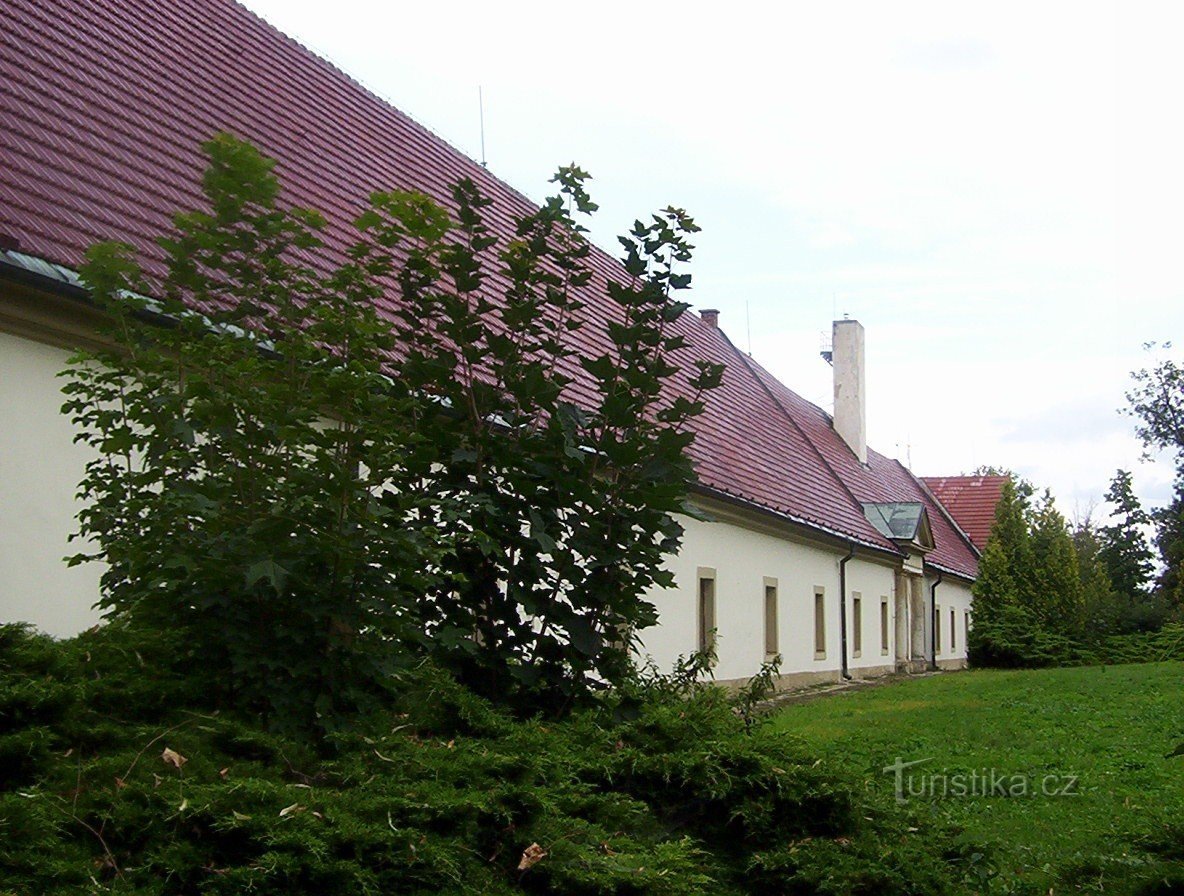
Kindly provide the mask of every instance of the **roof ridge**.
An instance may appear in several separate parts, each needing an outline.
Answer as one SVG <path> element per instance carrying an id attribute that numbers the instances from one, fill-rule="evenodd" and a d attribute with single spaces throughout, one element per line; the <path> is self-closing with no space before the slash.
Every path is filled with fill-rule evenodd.
<path id="1" fill-rule="evenodd" d="M 778 397 L 752 366 L 756 363 L 752 358 L 739 350 L 722 329 L 717 331 L 737 356 L 752 378 L 804 440 L 840 488 L 851 500 L 854 508 L 860 515 L 864 513 L 862 504 L 848 485 L 832 466 L 819 448 Z M 894 544 L 893 550 L 899 552 Z"/>

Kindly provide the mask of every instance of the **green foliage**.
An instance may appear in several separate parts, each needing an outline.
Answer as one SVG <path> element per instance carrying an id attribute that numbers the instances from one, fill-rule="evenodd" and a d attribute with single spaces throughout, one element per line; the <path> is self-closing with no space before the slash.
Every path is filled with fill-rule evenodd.
<path id="1" fill-rule="evenodd" d="M 467 179 L 453 188 L 458 227 L 448 235 L 440 211 L 404 194 L 379 194 L 361 223 L 368 240 L 357 252 L 369 271 L 396 273 L 403 293 L 395 331 L 406 352 L 389 369 L 408 391 L 437 399 L 418 408 L 414 426 L 432 448 L 408 460 L 409 486 L 444 497 L 434 523 L 456 534 L 456 544 L 439 562 L 440 577 L 418 604 L 422 626 L 431 633 L 436 657 L 479 691 L 532 709 L 565 704 L 592 687 L 623 681 L 632 671 L 627 649 L 637 631 L 657 622 L 647 590 L 673 583 L 662 559 L 680 544 L 687 486 L 694 476 L 686 452 L 693 437 L 686 424 L 703 410 L 702 396 L 720 383 L 720 367 L 701 363 L 692 373 L 676 363 L 686 342 L 673 326 L 688 306 L 672 297 L 689 286 L 690 235 L 699 229 L 682 210 L 669 208 L 623 237 L 625 278 L 605 283 L 611 313 L 597 355 L 579 355 L 569 341 L 571 332 L 585 327 L 577 292 L 593 281 L 582 219 L 597 208 L 585 190 L 586 173 L 574 166 L 558 171 L 558 194 L 514 225 L 517 240 L 498 247 L 484 219 L 491 202 Z M 573 403 L 571 386 L 581 366 L 595 389 L 581 404 Z M 407 255 L 400 270 L 396 250 Z"/>
<path id="2" fill-rule="evenodd" d="M 1136 432 L 1147 450 L 1167 450 L 1184 456 L 1184 367 L 1171 358 L 1164 358 L 1154 366 L 1133 372 L 1134 387 L 1126 395 L 1130 405 L 1128 412 L 1138 420 Z M 1172 348 L 1171 343 L 1163 343 L 1162 349 L 1169 352 Z M 1147 344 L 1148 351 L 1157 347 L 1153 344 Z"/>
<path id="3" fill-rule="evenodd" d="M 990 538 L 984 549 L 978 578 L 973 588 L 976 624 L 979 618 L 1007 605 L 1028 603 L 1034 590 L 1032 572 L 1035 564 L 1031 540 L 1031 486 L 1022 480 L 1010 479 L 1003 485 Z"/>
<path id="4" fill-rule="evenodd" d="M 1071 534 L 1066 519 L 1056 510 L 1049 491 L 1034 501 L 1031 485 L 1010 479 L 1004 486 L 991 535 L 980 560 L 980 575 L 973 588 L 975 615 L 968 641 L 969 658 L 973 665 L 1010 667 L 1070 664 L 1096 657 L 1103 638 L 1121 629 L 1122 612 L 1101 558 L 1098 533 L 1087 523 Z"/>
<path id="5" fill-rule="evenodd" d="M 1101 557 L 1101 548 L 1098 531 L 1088 519 L 1076 526 L 1072 536 L 1077 556 L 1083 606 L 1084 636 L 1092 639 L 1115 633 L 1122 625 L 1124 602 L 1116 593 Z"/>
<path id="6" fill-rule="evenodd" d="M 1076 641 L 1061 633 L 1050 629 L 1029 608 L 1017 603 L 1009 603 L 990 613 L 976 612 L 974 624 L 968 636 L 968 657 L 971 665 L 977 667 L 1016 668 L 1034 668 L 1072 664 L 1080 659 L 1080 649 Z"/>
<path id="7" fill-rule="evenodd" d="M 1028 605 L 1038 620 L 1045 626 L 1069 636 L 1079 635 L 1083 631 L 1084 609 L 1077 553 L 1065 518 L 1055 508 L 1051 492 L 1046 491 L 1039 503 L 1034 506 L 1030 526 L 1030 545 L 1033 562 L 1029 574 L 1030 588 Z"/>
<path id="8" fill-rule="evenodd" d="M 1159 508 L 1152 514 L 1156 529 L 1156 545 L 1159 551 L 1162 569 L 1156 583 L 1156 597 L 1164 612 L 1175 614 L 1178 618 L 1184 607 L 1184 469 L 1177 474 L 1173 498 L 1166 506 Z"/>
<path id="9" fill-rule="evenodd" d="M 1171 659 L 1184 659 L 1184 625 L 1169 622 L 1158 629 L 1137 632 L 1104 634 L 1088 639 L 1071 637 L 1042 625 L 1028 610 L 1018 605 L 1009 605 L 1000 612 L 976 619 L 968 640 L 969 661 L 974 667 L 1018 668 L 1158 662 Z"/>
<path id="10" fill-rule="evenodd" d="M 100 606 L 114 618 L 178 635 L 179 661 L 208 673 L 208 686 L 226 699 L 300 731 L 333 726 L 333 720 L 373 701 L 400 657 L 396 646 L 411 636 L 406 609 L 428 585 L 433 560 L 446 546 L 435 531 L 416 522 L 426 496 L 394 486 L 394 472 L 421 438 L 409 427 L 409 402 L 388 390 L 380 367 L 394 342 L 367 299 L 365 286 L 344 269 L 323 277 L 297 259 L 320 248 L 318 214 L 279 207 L 272 164 L 248 145 L 222 135 L 203 145 L 211 160 L 203 182 L 212 211 L 176 215 L 174 233 L 162 240 L 168 269 L 158 280 L 139 273 L 129 247 L 102 245 L 90 251 L 83 275 L 109 316 L 112 348 L 79 354 L 70 367 L 65 410 L 80 428 L 79 439 L 98 451 L 81 485 L 81 529 L 99 548 L 72 561 L 105 560 Z"/>
<path id="11" fill-rule="evenodd" d="M 1126 395 L 1130 404 L 1129 413 L 1138 419 L 1137 432 L 1148 454 L 1163 450 L 1173 453 L 1177 472 L 1174 494 L 1171 503 L 1150 515 L 1156 527 L 1156 542 L 1163 567 L 1156 585 L 1158 602 L 1165 612 L 1179 613 L 1184 606 L 1184 486 L 1184 366 L 1170 358 L 1163 358 L 1156 365 L 1131 373 L 1136 386 Z M 1160 346 L 1165 352 L 1173 349 L 1170 342 Z M 1154 344 L 1148 344 L 1147 349 L 1157 348 Z"/>
<path id="12" fill-rule="evenodd" d="M 1100 545 L 1099 556 L 1116 591 L 1134 605 L 1145 594 L 1153 573 L 1153 557 L 1145 531 L 1150 521 L 1133 492 L 1131 473 L 1118 469 L 1105 496 L 1105 502 L 1113 505 L 1110 523 L 1098 529 Z"/>
<path id="13" fill-rule="evenodd" d="M 761 725 L 750 730 L 716 687 L 688 686 L 680 696 L 641 683 L 556 722 L 520 721 L 428 664 L 399 673 L 399 703 L 335 737 L 336 751 L 329 759 L 240 718 L 195 707 L 186 677 L 164 678 L 154 692 L 135 655 L 151 668 L 165 652 L 149 636 L 111 627 L 58 644 L 13 628 L 1 629 L 0 704 L 22 710 L 4 714 L 0 750 L 37 739 L 41 746 L 0 784 L 0 892 L 383 894 L 697 894 L 789 892 L 949 893 L 961 863 L 946 854 L 946 834 L 932 827 L 912 832 L 890 803 L 870 806 L 845 774 L 803 752 L 798 741 Z M 519 867 L 534 843 L 544 853 L 532 866 Z M 147 682 L 129 693 L 123 689 L 133 671 Z M 634 702 L 628 719 L 618 710 L 626 696 Z M 40 699 L 26 686 L 38 680 Z"/>
<path id="14" fill-rule="evenodd" d="M 681 370 L 676 322 L 687 306 L 672 296 L 689 285 L 692 220 L 670 208 L 623 239 L 627 277 L 604 285 L 617 312 L 598 335 L 601 355 L 576 358 L 569 335 L 583 324 L 576 292 L 593 281 L 584 229 L 574 217 L 594 211 L 580 168 L 560 169 L 557 196 L 513 223 L 516 239 L 500 246 L 483 220 L 491 203 L 468 179 L 453 186 L 451 211 L 416 192 L 375 193 L 358 223 L 358 239 L 335 268 L 327 264 L 318 212 L 282 207 L 272 163 L 249 145 L 223 134 L 203 145 L 211 160 L 203 182 L 210 210 L 177 214 L 173 233 L 161 239 L 167 264 L 153 277 L 139 271 L 128 246 L 97 246 L 83 274 L 110 318 L 110 349 L 81 354 L 70 367 L 65 408 L 98 456 L 81 485 L 81 533 L 98 547 L 73 559 L 106 561 L 101 604 L 111 619 L 177 635 L 177 662 L 204 674 L 212 698 L 266 716 L 274 727 L 324 734 L 353 714 L 380 704 L 395 672 L 426 652 L 476 687 L 531 712 L 562 709 L 592 689 L 627 676 L 632 633 L 657 621 L 644 592 L 671 581 L 662 559 L 678 547 L 690 469 L 688 421 L 702 410 L 702 394 L 720 383 L 718 366 Z M 581 363 L 598 389 L 573 404 L 573 374 Z M 393 288 L 402 293 L 395 320 L 378 315 L 377 301 Z"/>

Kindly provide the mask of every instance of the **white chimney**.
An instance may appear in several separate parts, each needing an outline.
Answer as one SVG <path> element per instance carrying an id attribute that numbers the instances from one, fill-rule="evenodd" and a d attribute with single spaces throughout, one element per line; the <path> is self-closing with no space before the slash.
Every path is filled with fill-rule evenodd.
<path id="1" fill-rule="evenodd" d="M 844 319 L 834 321 L 832 332 L 834 403 L 833 425 L 835 429 L 863 464 L 867 464 L 865 359 L 864 327 L 856 320 Z"/>

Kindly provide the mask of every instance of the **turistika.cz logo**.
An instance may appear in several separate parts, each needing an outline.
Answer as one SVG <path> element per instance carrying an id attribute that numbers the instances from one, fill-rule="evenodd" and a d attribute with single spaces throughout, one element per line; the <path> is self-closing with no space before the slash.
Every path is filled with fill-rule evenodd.
<path id="1" fill-rule="evenodd" d="M 1005 772 L 994 768 L 975 769 L 968 771 L 940 771 L 912 770 L 933 760 L 928 758 L 909 761 L 897 757 L 894 763 L 884 768 L 883 773 L 894 775 L 895 795 L 898 804 L 908 803 L 909 799 L 975 798 L 1071 797 L 1080 795 L 1078 775 L 1061 773 L 1038 775 Z"/>

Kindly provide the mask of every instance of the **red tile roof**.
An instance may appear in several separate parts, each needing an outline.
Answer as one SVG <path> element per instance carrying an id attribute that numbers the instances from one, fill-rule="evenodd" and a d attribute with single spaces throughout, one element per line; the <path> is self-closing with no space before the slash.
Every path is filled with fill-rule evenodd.
<path id="1" fill-rule="evenodd" d="M 274 157 L 288 202 L 321 210 L 328 218 L 327 248 L 315 262 L 327 263 L 351 241 L 353 220 L 372 189 L 418 189 L 447 204 L 448 186 L 460 177 L 471 177 L 495 203 L 487 212 L 491 228 L 508 235 L 513 217 L 531 209 L 529 201 L 470 159 L 312 53 L 230 0 L 121 0 L 120 4 L 82 0 L 9 0 L 0 37 L 0 239 L 17 240 L 21 252 L 70 267 L 78 267 L 87 246 L 99 240 L 118 239 L 134 245 L 150 266 L 161 257 L 153 236 L 167 229 L 172 211 L 201 205 L 199 143 L 227 129 Z M 711 396 L 692 450 L 702 485 L 803 524 L 885 552 L 898 550 L 866 521 L 860 501 L 922 501 L 929 505 L 937 546 L 928 559 L 950 572 L 971 578 L 978 568 L 974 552 L 906 469 L 873 451 L 864 469 L 833 430 L 828 414 L 790 391 L 731 344 L 721 330 L 687 314 L 677 324 L 690 343 L 685 361 L 701 356 L 726 365 L 724 385 Z M 618 312 L 604 297 L 604 280 L 623 276 L 618 262 L 599 250 L 591 256 L 596 275 L 587 295 L 589 324 L 578 332 L 589 354 L 608 348 L 603 322 Z M 577 367 L 573 398 L 589 398 L 591 384 Z M 381 304 L 389 314 L 394 296 Z"/>
<path id="2" fill-rule="evenodd" d="M 924 477 L 922 481 L 942 504 L 946 507 L 957 523 L 980 551 L 984 549 L 994 523 L 996 508 L 1004 485 L 1010 478 L 1006 476 L 951 476 L 947 477 Z"/>

